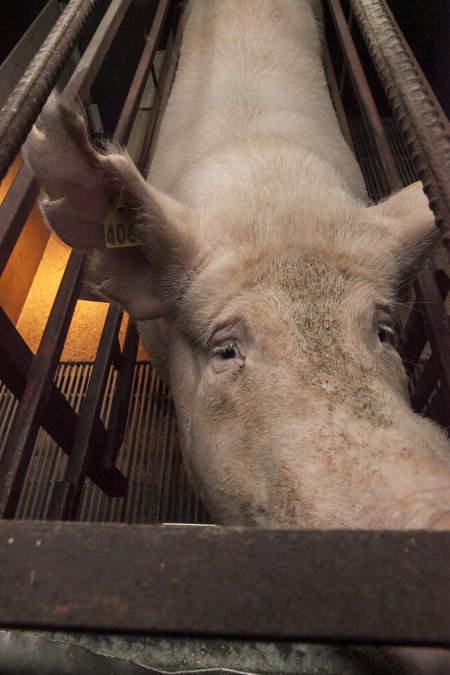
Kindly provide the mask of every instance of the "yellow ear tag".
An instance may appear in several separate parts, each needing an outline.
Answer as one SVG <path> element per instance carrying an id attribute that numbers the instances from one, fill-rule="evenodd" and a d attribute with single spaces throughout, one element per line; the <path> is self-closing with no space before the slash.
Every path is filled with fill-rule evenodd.
<path id="1" fill-rule="evenodd" d="M 106 247 L 111 248 L 130 247 L 143 245 L 145 242 L 143 235 L 137 231 L 135 221 L 133 215 L 126 205 L 119 200 L 115 200 L 108 212 L 103 223 L 104 229 Z"/>
<path id="2" fill-rule="evenodd" d="M 421 181 L 417 181 L 415 182 L 411 184 L 410 184 L 404 188 L 405 190 L 408 189 L 412 188 L 419 184 L 420 182 Z"/>

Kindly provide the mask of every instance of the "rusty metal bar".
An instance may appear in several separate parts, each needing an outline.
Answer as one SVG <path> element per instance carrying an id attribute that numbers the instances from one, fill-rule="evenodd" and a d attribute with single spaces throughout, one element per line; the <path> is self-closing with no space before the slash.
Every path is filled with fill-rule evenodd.
<path id="1" fill-rule="evenodd" d="M 441 230 L 444 244 L 450 249 L 450 125 L 402 34 L 385 0 L 350 0 L 354 13 L 396 119 L 405 137 L 412 160 L 422 181 L 438 226 Z"/>
<path id="2" fill-rule="evenodd" d="M 81 490 L 87 472 L 94 447 L 95 431 L 95 422 L 99 417 L 101 404 L 105 389 L 118 334 L 124 313 L 118 310 L 115 306 L 110 305 L 100 341 L 93 370 L 83 404 L 79 414 L 73 446 L 70 453 L 68 463 L 63 480 L 55 484 L 49 507 L 48 518 L 55 519 L 71 519 L 75 517 Z M 121 486 L 123 491 L 116 496 L 123 496 L 126 485 L 125 478 Z"/>
<path id="3" fill-rule="evenodd" d="M 93 432 L 93 425 L 98 416 L 109 368 L 115 357 L 118 332 L 123 318 L 123 311 L 115 305 L 111 305 L 102 331 L 93 372 L 84 403 L 79 417 L 74 444 L 64 478 L 55 485 L 47 517 L 54 519 L 70 519 L 75 517 L 80 496 L 80 491 L 89 466 L 96 467 L 99 473 L 104 470 L 105 478 L 114 471 L 114 467 L 106 468 L 106 462 L 99 455 L 93 466 L 91 457 L 94 437 Z M 144 49 L 113 136 L 115 142 L 126 143 L 138 110 L 139 102 L 155 56 L 170 0 L 160 0 Z M 138 346 L 138 340 L 133 340 L 127 344 L 128 360 L 135 360 Z M 123 482 L 116 484 L 116 496 L 123 496 L 125 488 Z M 104 440 L 104 448 L 108 450 L 108 456 L 111 456 L 111 442 Z M 130 354 L 133 347 L 134 357 Z"/>
<path id="4" fill-rule="evenodd" d="M 64 89 L 63 96 L 66 100 L 75 99 L 83 101 L 86 97 L 89 91 L 101 65 L 107 53 L 130 4 L 131 0 L 112 0 L 103 18 L 89 44 L 82 56 L 76 68 L 69 81 Z"/>
<path id="5" fill-rule="evenodd" d="M 326 76 L 330 93 L 339 123 L 342 135 L 354 153 L 355 151 L 354 145 L 347 119 L 342 102 L 340 91 L 338 86 L 329 51 L 326 45 L 324 47 L 324 55 L 323 59 Z"/>
<path id="6" fill-rule="evenodd" d="M 444 398 L 447 409 L 450 411 L 450 320 L 447 315 L 445 306 L 432 272 L 427 270 L 419 274 L 418 278 L 415 284 L 415 290 L 418 304 L 426 307 L 426 313 L 424 313 L 424 320 L 433 354 L 437 365 L 443 389 Z"/>
<path id="7" fill-rule="evenodd" d="M 72 50 L 78 35 L 85 24 L 97 0 L 71 0 L 63 12 L 7 101 L 0 114 L 0 181 L 5 176 L 8 169 L 21 147 L 45 101 L 56 83 L 68 57 Z"/>
<path id="8" fill-rule="evenodd" d="M 27 385 L 27 376 L 33 360 L 33 354 L 0 307 L 0 333 L 2 337 L 2 344 L 0 348 L 0 379 L 9 389 L 18 400 L 22 397 Z M 52 382 L 49 401 L 43 413 L 40 424 L 61 448 L 66 454 L 70 453 L 73 444 L 78 418 L 77 414 L 57 387 Z M 117 485 L 120 481 L 121 474 L 110 465 L 108 472 L 101 473 L 93 466 L 88 468 L 88 477 L 111 496 L 117 495 Z M 102 441 L 106 435 L 106 431 L 100 420 L 95 420 L 93 433 L 97 442 L 93 453 L 100 451 Z"/>
<path id="9" fill-rule="evenodd" d="M 351 81 L 359 102 L 360 106 L 373 137 L 374 142 L 381 164 L 385 179 L 386 189 L 386 194 L 401 187 L 402 181 L 373 98 L 371 91 L 366 78 L 339 0 L 328 0 L 328 3 Z"/>
<path id="10" fill-rule="evenodd" d="M 159 82 L 154 75 L 154 79 L 155 90 L 145 135 L 142 144 L 142 148 L 136 163 L 139 168 L 144 171 L 146 164 L 146 160 L 148 156 L 154 135 L 157 121 L 161 105 L 161 101 L 166 85 L 171 87 L 170 74 L 170 64 L 173 56 L 174 40 L 172 31 L 170 31 L 168 36 L 164 58 L 160 73 Z"/>
<path id="11" fill-rule="evenodd" d="M 2 480 L 0 487 L 0 517 L 13 517 L 24 481 L 28 465 L 39 428 L 45 409 L 49 402 L 55 370 L 62 350 L 81 285 L 87 254 L 75 250 L 71 255 L 55 300 L 37 352 L 29 369 L 26 385 L 16 413 L 15 419 L 0 461 L 0 473 Z"/>
<path id="12" fill-rule="evenodd" d="M 24 164 L 19 170 L 3 202 L 0 207 L 0 274 L 2 274 L 26 220 L 34 204 L 39 192 L 39 188 L 29 167 Z"/>
<path id="13" fill-rule="evenodd" d="M 0 330 L 2 337 L 3 347 L 0 351 L 0 379 L 12 392 L 16 398 L 20 399 L 25 391 L 27 381 L 26 377 L 33 359 L 33 354 L 22 338 L 18 336 L 15 327 L 0 307 Z M 69 451 L 73 441 L 75 425 L 77 416 L 75 412 L 55 385 L 52 385 L 50 396 L 50 413 L 46 409 L 41 423 L 43 427 L 61 447 L 65 452 Z"/>
<path id="14" fill-rule="evenodd" d="M 114 140 L 119 143 L 125 144 L 128 139 L 146 83 L 148 79 L 161 36 L 165 18 L 172 0 L 159 0 L 158 7 L 149 33 L 147 39 L 146 44 L 137 68 L 132 82 L 121 114 L 114 133 Z"/>
<path id="15" fill-rule="evenodd" d="M 259 528 L 169 527 L 102 524 L 15 522 L 0 522 L 0 626 L 69 629 L 192 635 L 215 635 L 245 638 L 324 640 L 335 642 L 450 645 L 450 532 L 399 532 L 263 530 Z"/>
<path id="16" fill-rule="evenodd" d="M 102 64 L 106 54 L 118 29 L 131 0 L 113 0 L 104 16 L 63 92 L 63 97 L 69 99 L 84 99 Z M 0 275 L 3 270 L 23 227 L 25 221 L 37 197 L 39 189 L 29 168 L 25 165 L 19 171 L 3 203 L 0 207 Z M 43 106 L 43 102 L 36 110 L 34 121 Z"/>
<path id="17" fill-rule="evenodd" d="M 179 51 L 184 27 L 183 22 L 183 17 L 180 17 L 177 28 L 166 70 L 166 58 L 164 61 L 160 76 L 158 98 L 157 104 L 158 108 L 156 118 L 151 120 L 152 127 L 152 140 L 158 136 L 162 121 L 162 119 L 171 91 L 179 58 Z M 138 162 L 144 162 L 145 167 L 143 171 L 144 175 L 148 175 L 156 146 L 156 144 L 151 142 L 150 143 L 145 156 L 142 152 Z"/>
<path id="18" fill-rule="evenodd" d="M 108 473 L 115 465 L 118 451 L 123 443 L 127 421 L 127 416 L 132 388 L 136 356 L 139 344 L 139 335 L 133 322 L 129 320 L 126 332 L 117 379 L 116 386 L 110 412 L 110 421 L 108 425 L 108 435 L 105 446 L 99 461 L 100 465 L 99 469 Z"/>
<path id="19" fill-rule="evenodd" d="M 27 425 L 20 427 L 20 415 L 25 415 L 20 404 L 15 424 L 10 437 L 20 436 L 15 458 L 13 443 L 10 439 L 2 459 L 10 468 L 11 485 L 5 485 L 0 488 L 5 493 L 0 498 L 0 511 L 6 517 L 12 517 L 31 453 L 43 411 L 46 390 L 37 388 L 35 384 L 29 382 L 23 394 L 31 387 L 37 400 L 33 400 L 35 418 L 30 418 Z M 129 4 L 129 0 L 114 1 L 104 16 L 86 51 L 87 56 L 82 58 L 71 78 L 63 94 L 68 97 L 74 97 L 87 92 L 98 71 Z M 5 216 L 4 239 L 9 246 L 2 251 L 1 261 L 5 264 L 34 201 L 37 191 L 37 186 L 28 167 L 24 166 L 19 172 L 7 196 L 2 209 L 2 216 Z M 99 471 L 98 466 L 89 466 L 88 475 L 109 494 L 122 494 L 125 488 L 123 476 L 113 467 L 107 474 Z M 40 363 L 39 373 L 42 380 L 53 378 L 57 362 L 61 349 L 57 346 L 58 356 L 55 361 L 55 353 L 51 353 Z M 58 306 L 59 320 L 68 326 L 76 301 L 76 296 L 75 301 Z M 69 265 L 64 276 L 66 284 L 75 283 L 80 287 L 78 266 Z M 104 441 L 105 430 L 99 419 L 95 419 L 94 432 L 97 448 L 100 441 Z M 56 345 L 53 343 L 50 349 L 54 349 Z M 34 362 L 29 373 L 33 372 Z"/>

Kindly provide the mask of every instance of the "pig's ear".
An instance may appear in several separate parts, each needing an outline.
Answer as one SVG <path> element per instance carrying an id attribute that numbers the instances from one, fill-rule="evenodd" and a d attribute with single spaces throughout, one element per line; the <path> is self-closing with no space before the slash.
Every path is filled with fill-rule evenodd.
<path id="1" fill-rule="evenodd" d="M 99 289 L 102 294 L 117 301 L 136 319 L 154 318 L 161 315 L 160 288 L 162 277 L 169 270 L 171 275 L 176 267 L 179 271 L 188 266 L 196 252 L 195 215 L 190 209 L 146 183 L 128 156 L 116 150 L 103 154 L 94 150 L 90 145 L 83 117 L 53 98 L 47 104 L 24 145 L 24 154 L 44 192 L 41 202 L 41 208 L 50 226 L 63 241 L 75 248 L 96 249 L 96 264 L 101 281 Z M 143 243 L 142 247 L 114 249 L 107 248 L 103 223 L 113 204 L 118 202 L 128 211 L 129 218 Z"/>
<path id="2" fill-rule="evenodd" d="M 418 265 L 433 243 L 434 239 L 438 232 L 433 214 L 429 206 L 427 197 L 423 191 L 423 184 L 419 181 L 397 192 L 379 204 L 368 208 L 369 213 L 375 217 L 377 222 L 385 231 L 398 258 L 404 259 L 407 267 L 414 267 Z"/>

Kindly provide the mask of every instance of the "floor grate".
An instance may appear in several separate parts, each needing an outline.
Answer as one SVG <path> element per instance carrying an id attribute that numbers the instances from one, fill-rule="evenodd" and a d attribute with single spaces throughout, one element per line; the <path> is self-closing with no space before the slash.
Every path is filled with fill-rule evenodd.
<path id="1" fill-rule="evenodd" d="M 81 521 L 98 522 L 120 522 L 139 523 L 172 522 L 204 523 L 209 521 L 206 511 L 192 490 L 180 455 L 173 404 L 168 387 L 159 378 L 149 362 L 136 363 L 125 439 L 118 456 L 117 466 L 128 479 L 128 495 L 124 498 L 109 498 L 88 479 L 85 483 L 77 519 Z M 62 480 L 67 462 L 67 456 L 42 428 L 38 436 L 17 511 L 17 517 L 24 519 L 42 519 L 46 517 L 53 486 L 57 480 Z M 55 382 L 75 410 L 79 411 L 91 376 L 93 364 L 89 362 L 79 363 L 60 363 Z M 3 386 L 0 390 L 0 456 L 14 416 L 17 401 Z M 107 426 L 109 420 L 110 407 L 116 379 L 116 372 L 111 369 L 100 415 Z"/>

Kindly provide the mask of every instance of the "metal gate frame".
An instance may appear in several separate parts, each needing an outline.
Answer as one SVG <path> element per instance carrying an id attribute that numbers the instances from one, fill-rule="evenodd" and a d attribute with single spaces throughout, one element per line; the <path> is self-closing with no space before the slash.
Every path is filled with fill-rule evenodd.
<path id="1" fill-rule="evenodd" d="M 124 402 L 128 401 L 138 340 L 134 326 L 130 324 L 122 350 L 117 337 L 123 313 L 112 305 L 108 312 L 84 406 L 77 415 L 52 382 L 82 282 L 87 257 L 81 251 L 72 252 L 37 353 L 33 355 L 4 313 L 0 312 L 0 378 L 20 401 L 0 465 L 0 552 L 0 626 L 181 634 L 409 644 L 450 645 L 450 532 L 285 531 L 244 528 L 138 526 L 63 522 L 73 518 L 84 478 L 88 476 L 110 495 L 122 495 L 126 482 L 114 464 L 125 426 Z M 450 126 L 403 38 L 384 0 L 351 0 L 349 16 L 345 17 L 339 0 L 328 0 L 328 6 L 343 53 L 343 69 L 349 75 L 378 158 L 386 195 L 402 183 L 355 48 L 350 27 L 356 17 L 433 208 L 447 247 L 450 241 L 449 194 Z M 450 331 L 444 303 L 448 290 L 448 276 L 430 267 L 420 275 L 416 285 L 416 306 L 405 329 L 403 350 L 413 371 L 428 340 L 432 352 L 415 387 L 413 403 L 418 410 L 435 390 L 441 417 L 449 424 L 450 398 Z M 95 0 L 72 0 L 0 115 L 0 136 L 6 152 L 0 156 L 0 169 L 4 172 L 36 118 Z M 69 456 L 67 474 L 52 496 L 50 522 L 17 521 L 13 519 L 39 427 L 44 427 Z M 63 94 L 67 101 L 85 98 L 131 0 L 113 0 Z M 2 272 L 37 195 L 37 185 L 26 165 L 19 172 L 0 210 L 0 270 Z M 114 135 L 116 142 L 126 144 L 168 15 L 170 0 L 161 0 Z M 143 171 L 151 156 L 151 142 L 171 86 L 176 62 L 177 38 L 172 32 L 157 90 L 157 104 L 138 164 Z M 119 370 L 111 417 L 120 421 L 113 430 L 104 428 L 98 411 L 111 363 Z M 327 65 L 330 88 L 344 133 L 350 139 L 333 67 Z"/>

